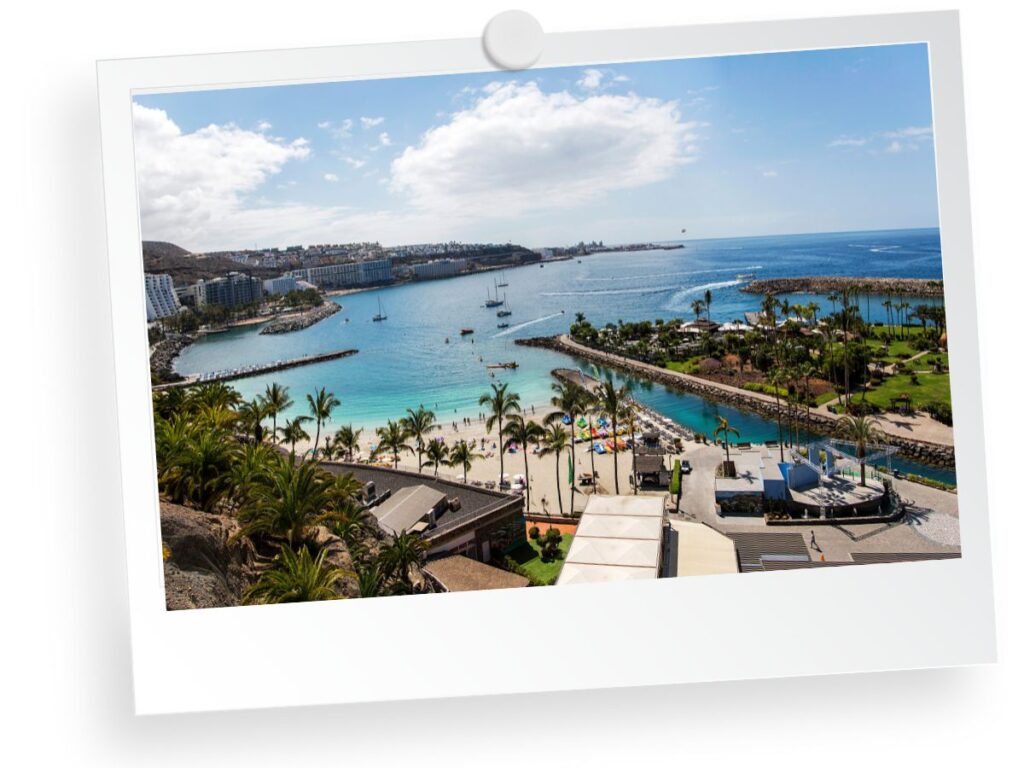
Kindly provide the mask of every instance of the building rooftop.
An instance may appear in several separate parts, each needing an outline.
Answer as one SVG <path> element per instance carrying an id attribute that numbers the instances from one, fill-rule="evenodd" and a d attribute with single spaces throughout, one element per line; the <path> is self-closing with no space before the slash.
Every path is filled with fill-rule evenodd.
<path id="1" fill-rule="evenodd" d="M 388 491 L 393 495 L 402 489 L 417 486 L 424 486 L 444 494 L 451 502 L 458 500 L 436 516 L 436 527 L 424 532 L 427 539 L 434 539 L 462 526 L 493 515 L 501 515 L 523 507 L 523 496 L 503 493 L 444 479 L 435 479 L 429 474 L 366 465 L 337 462 L 322 462 L 323 468 L 335 474 L 351 473 L 362 484 L 373 482 L 378 496 Z"/>
<path id="2" fill-rule="evenodd" d="M 445 492 L 423 485 L 403 487 L 371 510 L 382 528 L 392 534 L 397 534 L 404 530 L 410 530 L 419 523 L 423 522 L 432 512 L 438 511 L 447 497 Z"/>
<path id="3" fill-rule="evenodd" d="M 657 578 L 660 572 L 665 496 L 591 496 L 581 517 L 574 537 L 557 581 L 558 585 L 652 578 Z"/>
<path id="4" fill-rule="evenodd" d="M 424 571 L 434 578 L 449 592 L 456 592 L 525 587 L 530 583 L 527 578 L 480 562 L 461 555 L 454 555 L 431 561 L 424 567 Z"/>
<path id="5" fill-rule="evenodd" d="M 672 519 L 671 526 L 676 537 L 675 556 L 676 566 L 674 576 L 706 575 L 739 572 L 739 562 L 734 541 L 706 524 Z"/>

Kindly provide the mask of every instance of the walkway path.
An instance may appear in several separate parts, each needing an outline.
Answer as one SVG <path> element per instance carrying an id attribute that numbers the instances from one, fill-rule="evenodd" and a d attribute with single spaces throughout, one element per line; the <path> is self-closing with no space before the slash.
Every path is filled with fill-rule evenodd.
<path id="1" fill-rule="evenodd" d="M 755 402 L 759 402 L 775 408 L 776 404 L 774 396 L 752 391 L 664 368 L 586 346 L 574 341 L 567 335 L 560 335 L 557 340 L 569 350 L 596 357 L 612 365 L 645 371 L 655 375 L 706 388 L 710 388 Z M 876 417 L 884 433 L 905 439 L 914 440 L 949 446 L 953 445 L 953 429 L 923 414 L 905 416 L 897 414 L 881 414 Z M 834 423 L 841 417 L 832 413 L 824 405 L 812 408 L 811 412 Z"/>

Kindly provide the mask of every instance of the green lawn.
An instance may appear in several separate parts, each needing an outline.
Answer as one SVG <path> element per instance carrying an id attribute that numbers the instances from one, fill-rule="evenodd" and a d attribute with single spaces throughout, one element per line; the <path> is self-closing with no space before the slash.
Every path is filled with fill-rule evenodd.
<path id="1" fill-rule="evenodd" d="M 673 371 L 688 374 L 697 374 L 699 371 L 699 363 L 703 356 L 695 356 L 683 361 L 678 361 L 674 360 L 666 363 L 666 368 Z"/>
<path id="2" fill-rule="evenodd" d="M 788 390 L 785 388 L 778 388 L 768 384 L 756 382 L 749 382 L 743 385 L 743 389 L 754 392 L 758 392 L 774 396 L 776 393 L 776 389 L 779 389 L 780 396 L 784 402 L 788 396 Z M 815 405 L 821 405 L 835 399 L 839 395 L 835 392 L 830 390 L 815 397 Z"/>
<path id="3" fill-rule="evenodd" d="M 890 399 L 905 393 L 910 396 L 913 407 L 920 408 L 932 402 L 951 404 L 949 374 L 920 373 L 918 377 L 918 385 L 912 384 L 910 375 L 903 374 L 887 377 L 879 384 L 869 389 L 866 396 L 868 401 L 884 409 L 890 408 Z M 854 394 L 854 400 L 860 395 Z"/>
<path id="4" fill-rule="evenodd" d="M 564 558 L 571 544 L 573 538 L 573 534 L 563 534 L 559 546 L 561 553 L 561 558 L 546 563 L 541 560 L 540 553 L 540 547 L 532 540 L 526 545 L 520 547 L 508 554 L 534 582 L 542 584 L 554 584 L 564 564 Z M 541 535 L 546 529 L 541 525 Z"/>

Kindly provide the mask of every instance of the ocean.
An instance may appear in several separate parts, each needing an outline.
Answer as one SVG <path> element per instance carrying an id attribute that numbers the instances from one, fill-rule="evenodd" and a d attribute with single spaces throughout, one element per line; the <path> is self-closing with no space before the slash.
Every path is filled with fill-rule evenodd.
<path id="1" fill-rule="evenodd" d="M 208 335 L 183 352 L 175 366 L 182 375 L 202 373 L 347 348 L 359 349 L 355 356 L 231 382 L 248 399 L 262 392 L 272 380 L 288 387 L 296 405 L 277 422 L 306 411 L 305 394 L 324 386 L 341 400 L 328 429 L 345 423 L 371 428 L 421 405 L 433 409 L 441 422 L 478 414 L 478 398 L 495 381 L 508 381 L 525 404 L 549 402 L 552 368 L 576 367 L 630 384 L 636 399 L 693 430 L 711 433 L 719 415 L 725 415 L 746 441 L 758 442 L 776 436 L 776 423 L 750 413 L 609 372 L 597 372 L 590 364 L 552 351 L 517 346 L 514 339 L 565 332 L 579 311 L 597 326 L 610 322 L 693 316 L 690 304 L 712 290 L 711 317 L 717 321 L 742 319 L 744 312 L 758 309 L 761 297 L 739 291 L 748 273 L 760 278 L 818 275 L 942 279 L 940 238 L 938 228 L 684 241 L 685 249 L 596 254 L 564 261 L 377 289 L 334 298 L 344 309 L 312 327 L 290 334 L 260 335 L 254 326 Z M 953 473 L 896 460 L 893 466 L 953 482 Z M 862 300 L 862 315 L 876 321 L 884 319 L 883 296 Z M 500 320 L 483 302 L 500 291 L 513 315 Z M 793 303 L 817 302 L 825 313 L 832 309 L 826 296 L 790 296 Z M 520 365 L 516 370 L 489 371 L 486 364 L 514 360 Z M 389 319 L 373 323 L 379 299 Z M 474 328 L 473 335 L 460 336 L 461 328 Z"/>

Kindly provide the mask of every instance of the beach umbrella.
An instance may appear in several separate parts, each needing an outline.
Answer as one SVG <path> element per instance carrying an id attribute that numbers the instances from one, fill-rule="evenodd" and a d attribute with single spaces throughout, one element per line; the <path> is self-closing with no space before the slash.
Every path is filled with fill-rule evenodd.
<path id="1" fill-rule="evenodd" d="M 566 425 L 570 425 L 572 422 L 571 417 L 565 414 L 562 418 L 562 423 Z"/>
<path id="2" fill-rule="evenodd" d="M 585 428 L 587 427 L 587 423 L 586 419 L 581 416 L 577 421 L 577 426 L 581 428 Z"/>

